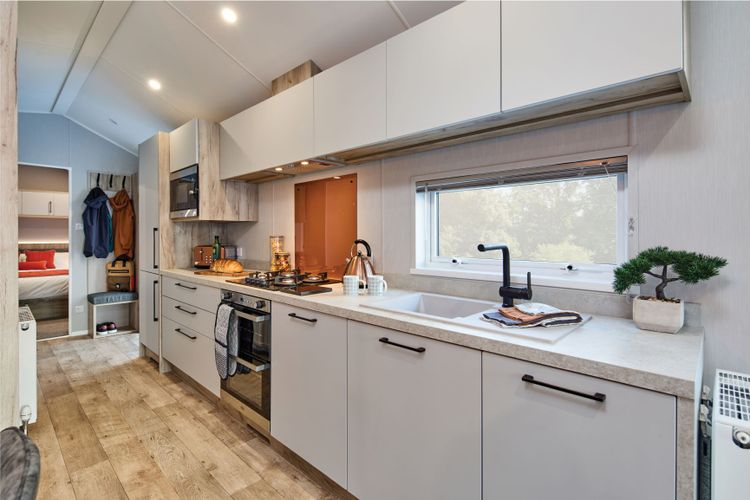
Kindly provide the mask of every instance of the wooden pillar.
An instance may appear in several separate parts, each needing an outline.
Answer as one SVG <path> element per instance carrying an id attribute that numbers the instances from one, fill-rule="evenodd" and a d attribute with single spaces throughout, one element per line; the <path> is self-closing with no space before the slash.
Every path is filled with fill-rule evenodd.
<path id="1" fill-rule="evenodd" d="M 0 428 L 19 424 L 18 393 L 18 373 L 19 368 L 18 351 L 18 233 L 17 210 L 18 183 L 17 176 L 17 90 L 16 86 L 17 8 L 17 1 L 0 1 L 0 203 L 2 214 L 0 221 Z"/>

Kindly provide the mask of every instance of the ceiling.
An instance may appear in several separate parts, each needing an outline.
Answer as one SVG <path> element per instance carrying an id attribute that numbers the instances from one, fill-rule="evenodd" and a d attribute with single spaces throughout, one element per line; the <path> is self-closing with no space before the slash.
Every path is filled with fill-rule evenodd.
<path id="1" fill-rule="evenodd" d="M 138 145 L 159 130 L 168 131 L 196 116 L 218 122 L 270 96 L 271 80 L 309 59 L 326 69 L 417 24 L 459 3 L 451 1 L 375 1 L 179 2 L 20 1 L 19 9 L 18 90 L 20 111 L 62 114 L 127 150 L 136 154 Z M 237 23 L 227 24 L 219 14 L 223 7 L 231 7 L 237 14 Z M 146 82 L 153 77 L 163 84 L 160 91 L 151 90 Z"/>

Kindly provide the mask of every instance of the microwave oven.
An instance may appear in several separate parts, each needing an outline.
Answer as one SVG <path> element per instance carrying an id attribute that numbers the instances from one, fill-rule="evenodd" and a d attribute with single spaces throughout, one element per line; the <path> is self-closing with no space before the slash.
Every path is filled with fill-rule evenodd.
<path id="1" fill-rule="evenodd" d="M 190 219 L 199 217 L 199 174 L 198 163 L 174 172 L 170 174 L 170 217 L 173 219 Z"/>

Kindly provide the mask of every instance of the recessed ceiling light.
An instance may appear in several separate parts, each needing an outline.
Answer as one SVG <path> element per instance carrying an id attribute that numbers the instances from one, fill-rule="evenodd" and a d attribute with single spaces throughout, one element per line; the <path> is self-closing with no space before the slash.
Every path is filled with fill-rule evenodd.
<path id="1" fill-rule="evenodd" d="M 309 165 L 309 161 L 301 161 L 300 164 L 304 166 Z"/>
<path id="2" fill-rule="evenodd" d="M 238 17 L 236 13 L 233 9 L 226 7 L 221 10 L 221 15 L 225 22 L 230 23 L 228 24 L 233 24 L 237 21 Z"/>
<path id="3" fill-rule="evenodd" d="M 281 171 L 284 169 L 281 167 L 277 167 L 273 170 L 277 171 Z"/>
<path id="4" fill-rule="evenodd" d="M 155 79 L 149 79 L 147 83 L 151 89 L 156 91 L 161 90 L 162 86 L 159 80 Z"/>

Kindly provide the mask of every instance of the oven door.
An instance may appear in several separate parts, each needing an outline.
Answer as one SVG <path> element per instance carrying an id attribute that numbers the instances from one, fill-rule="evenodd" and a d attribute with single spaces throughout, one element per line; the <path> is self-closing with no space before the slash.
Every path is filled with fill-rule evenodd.
<path id="1" fill-rule="evenodd" d="M 198 216 L 199 198 L 199 189 L 198 164 L 173 172 L 170 176 L 170 214 L 171 218 L 192 218 Z"/>
<path id="2" fill-rule="evenodd" d="M 221 381 L 222 389 L 245 404 L 265 419 L 270 420 L 271 340 L 271 317 L 269 313 L 232 304 L 237 318 L 239 344 L 236 375 Z"/>

